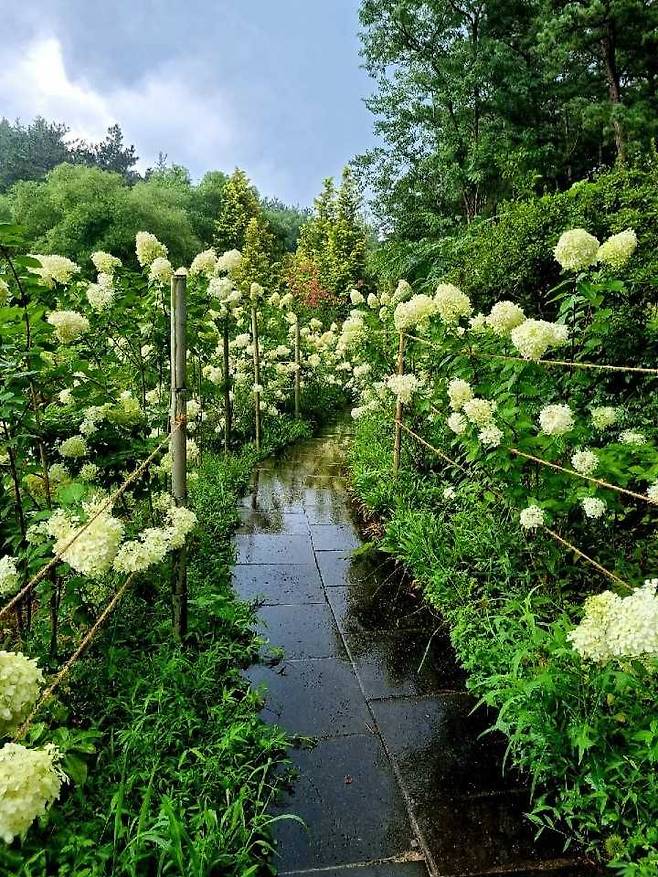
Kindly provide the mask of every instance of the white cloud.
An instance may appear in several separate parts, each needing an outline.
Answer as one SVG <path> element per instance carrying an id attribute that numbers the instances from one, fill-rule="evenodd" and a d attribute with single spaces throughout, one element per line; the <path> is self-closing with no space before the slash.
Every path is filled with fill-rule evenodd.
<path id="1" fill-rule="evenodd" d="M 161 65 L 130 86 L 115 87 L 102 94 L 84 79 L 71 74 L 66 68 L 61 43 L 52 35 L 37 38 L 3 63 L 0 79 L 0 104 L 5 115 L 29 120 L 39 114 L 50 120 L 65 121 L 71 130 L 70 136 L 93 140 L 103 139 L 108 127 L 116 122 L 120 124 L 127 142 L 136 144 L 142 170 L 154 162 L 160 150 L 169 154 L 170 159 L 189 166 L 197 172 L 207 168 L 230 168 L 237 163 L 237 122 L 226 96 L 216 90 L 203 93 L 197 92 L 191 71 L 178 64 Z"/>

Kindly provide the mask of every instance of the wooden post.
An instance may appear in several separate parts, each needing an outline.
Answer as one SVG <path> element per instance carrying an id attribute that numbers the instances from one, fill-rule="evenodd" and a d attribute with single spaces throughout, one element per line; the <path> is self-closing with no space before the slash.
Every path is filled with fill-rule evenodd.
<path id="1" fill-rule="evenodd" d="M 254 384 L 256 388 L 260 387 L 260 365 L 257 306 L 254 302 L 251 309 L 252 329 L 253 361 L 254 367 Z M 261 446 L 261 423 L 260 400 L 260 389 L 254 390 L 255 418 L 255 434 L 256 450 L 260 452 Z"/>
<path id="2" fill-rule="evenodd" d="M 187 390 L 186 383 L 187 361 L 186 328 L 186 275 L 176 273 L 171 280 L 171 311 L 170 318 L 171 330 L 170 361 L 171 373 L 171 399 L 170 418 L 172 434 L 170 439 L 172 462 L 172 497 L 177 506 L 187 506 L 186 414 L 187 410 Z M 183 641 L 187 633 L 188 613 L 187 590 L 186 545 L 172 553 L 172 618 L 174 635 L 178 641 Z"/>
<path id="3" fill-rule="evenodd" d="M 397 474 L 399 470 L 402 440 L 402 429 L 401 425 L 403 410 L 403 406 L 399 396 L 396 403 L 395 422 L 395 440 L 393 458 L 393 471 Z M 401 376 L 404 374 L 404 360 L 405 336 L 403 332 L 400 332 L 399 341 L 397 367 L 397 374 Z"/>
<path id="4" fill-rule="evenodd" d="M 301 415 L 300 403 L 301 385 L 301 345 L 299 321 L 297 320 L 295 324 L 294 351 L 294 359 L 296 367 L 294 378 L 294 413 L 296 419 L 300 419 Z"/>
<path id="5" fill-rule="evenodd" d="M 224 401 L 225 421 L 225 432 L 224 443 L 225 453 L 229 454 L 232 425 L 231 379 L 229 360 L 229 322 L 228 316 L 224 319 L 223 334 Z"/>

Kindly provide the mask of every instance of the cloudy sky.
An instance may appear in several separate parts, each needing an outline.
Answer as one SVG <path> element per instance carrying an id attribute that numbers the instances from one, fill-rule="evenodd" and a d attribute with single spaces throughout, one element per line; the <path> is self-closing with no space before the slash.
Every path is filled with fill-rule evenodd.
<path id="1" fill-rule="evenodd" d="M 0 86 L 0 115 L 27 121 L 36 115 L 68 123 L 73 135 L 100 140 L 111 123 L 119 122 L 129 143 L 136 144 L 142 170 L 154 163 L 160 150 L 172 161 L 186 165 L 196 178 L 208 169 L 230 170 L 237 165 L 244 167 L 262 192 L 292 203 L 309 204 L 325 176 L 338 174 L 349 159 L 372 144 L 372 121 L 362 99 L 371 92 L 371 82 L 359 68 L 356 0 L 59 0 L 0 0 L 4 34 Z"/>

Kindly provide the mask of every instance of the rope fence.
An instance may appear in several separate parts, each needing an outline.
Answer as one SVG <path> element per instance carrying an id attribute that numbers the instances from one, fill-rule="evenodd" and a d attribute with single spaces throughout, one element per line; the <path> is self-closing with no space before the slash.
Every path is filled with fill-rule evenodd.
<path id="1" fill-rule="evenodd" d="M 658 368 L 601 364 L 583 361 L 548 360 L 544 359 L 528 359 L 517 356 L 484 352 L 468 348 L 464 355 L 482 358 L 495 359 L 504 361 L 519 362 L 525 364 L 538 364 L 548 366 L 555 366 L 617 372 L 626 372 L 658 376 Z M 419 342 L 434 349 L 445 352 L 441 346 L 425 338 L 405 332 L 403 334 L 408 338 Z"/>
<path id="2" fill-rule="evenodd" d="M 53 696 L 57 689 L 68 675 L 75 664 L 84 653 L 100 630 L 135 579 L 137 573 L 132 573 L 116 592 L 103 611 L 81 641 L 76 649 L 55 676 L 49 686 L 44 690 L 27 718 L 14 736 L 14 741 L 18 741 L 24 737 L 39 711 Z"/>
<path id="3" fill-rule="evenodd" d="M 0 620 L 19 604 L 22 599 L 29 594 L 36 585 L 43 580 L 48 573 L 62 560 L 63 555 L 71 546 L 100 515 L 109 508 L 113 507 L 116 502 L 135 481 L 146 471 L 157 455 L 170 440 L 173 435 L 182 427 L 184 420 L 177 421 L 171 432 L 157 446 L 152 452 L 124 482 L 74 534 L 70 539 L 50 561 L 36 573 L 16 595 L 0 609 Z"/>

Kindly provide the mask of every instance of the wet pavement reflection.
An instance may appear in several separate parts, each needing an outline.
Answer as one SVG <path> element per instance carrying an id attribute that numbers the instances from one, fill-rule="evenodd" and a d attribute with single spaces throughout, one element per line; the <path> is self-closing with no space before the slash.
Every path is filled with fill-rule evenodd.
<path id="1" fill-rule="evenodd" d="M 467 693 L 444 626 L 424 605 L 421 596 L 392 563 L 373 552 L 351 556 L 362 543 L 351 508 L 344 468 L 350 425 L 346 422 L 289 449 L 280 458 L 264 461 L 254 472 L 250 491 L 240 504 L 241 525 L 236 536 L 237 562 L 232 576 L 235 589 L 245 599 L 259 602 L 258 630 L 284 658 L 264 661 L 246 671 L 251 683 L 264 691 L 263 718 L 282 726 L 293 736 L 317 738 L 314 747 L 301 746 L 290 754 L 299 776 L 277 812 L 296 813 L 306 825 L 287 819 L 276 824 L 279 873 L 297 877 L 319 873 L 324 877 L 404 877 L 497 875 L 577 877 L 593 872 L 564 853 L 556 839 L 536 840 L 523 815 L 528 806 L 528 792 L 515 776 L 503 772 L 504 741 L 483 732 L 492 722 Z"/>

